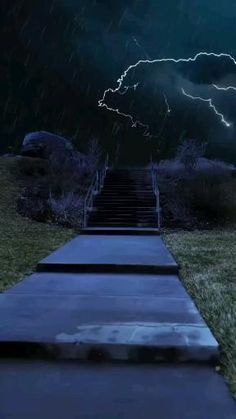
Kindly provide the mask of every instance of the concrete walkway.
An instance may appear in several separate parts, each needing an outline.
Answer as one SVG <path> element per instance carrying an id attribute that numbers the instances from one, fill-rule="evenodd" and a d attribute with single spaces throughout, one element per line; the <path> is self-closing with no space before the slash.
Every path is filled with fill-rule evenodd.
<path id="1" fill-rule="evenodd" d="M 0 419 L 164 419 L 235 419 L 235 403 L 231 397 L 222 379 L 213 369 L 206 366 L 160 365 L 155 367 L 151 365 L 135 365 L 81 364 L 57 362 L 33 361 L 0 361 Z"/>
<path id="2" fill-rule="evenodd" d="M 176 263 L 159 236 L 145 235 L 81 235 L 50 255 L 38 264 L 38 272 L 4 294 L 0 295 L 0 354 L 19 354 L 19 346 L 22 355 L 33 353 L 67 359 L 89 359 L 95 356 L 105 360 L 121 360 L 125 361 L 136 360 L 157 362 L 161 360 L 202 361 L 216 362 L 218 355 L 218 345 L 190 297 L 184 289 L 176 275 L 178 268 Z"/>
<path id="3" fill-rule="evenodd" d="M 100 229 L 94 232 L 90 229 L 89 233 L 85 232 L 40 262 L 37 267 L 37 272 L 0 296 L 0 357 L 53 358 L 103 362 L 98 366 L 87 362 L 73 365 L 11 360 L 0 364 L 0 418 L 38 418 L 37 400 L 43 403 L 43 417 L 70 418 L 155 418 L 159 416 L 163 419 L 183 418 L 210 419 L 232 418 L 236 416 L 235 405 L 221 377 L 216 375 L 213 366 L 218 360 L 218 344 L 178 278 L 178 266 L 155 230 L 148 234 L 147 230 L 109 231 Z M 16 376 L 21 382 L 21 390 L 18 395 L 12 388 Z M 19 401 L 18 410 L 15 409 L 14 399 Z M 64 399 L 64 410 L 59 407 Z M 153 366 L 139 365 L 145 362 Z M 188 393 L 187 402 L 183 391 Z M 31 382 L 37 387 L 33 391 Z M 87 389 L 86 398 L 84 394 L 85 385 Z M 163 361 L 170 363 L 164 366 Z M 123 364 L 114 365 L 118 361 Z M 135 367 L 129 364 L 135 362 Z"/>

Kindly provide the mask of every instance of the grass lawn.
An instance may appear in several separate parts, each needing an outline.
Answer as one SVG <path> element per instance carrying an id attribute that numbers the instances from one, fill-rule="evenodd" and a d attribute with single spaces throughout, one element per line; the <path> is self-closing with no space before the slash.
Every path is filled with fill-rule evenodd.
<path id="1" fill-rule="evenodd" d="M 214 231 L 174 232 L 165 232 L 164 239 L 172 253 L 181 266 L 181 278 L 185 286 L 195 301 L 202 315 L 210 327 L 221 346 L 221 364 L 220 368 L 230 386 L 235 397 L 236 395 L 236 230 L 212 230 Z"/>
<path id="2" fill-rule="evenodd" d="M 0 274 L 0 292 L 22 279 L 24 275 L 29 274 L 35 267 L 38 261 L 45 256 L 68 240 L 73 237 L 73 231 L 65 228 L 34 222 L 28 219 L 24 218 L 17 214 L 16 209 L 16 200 L 18 189 L 14 176 L 12 173 L 16 162 L 12 159 L 0 157 L 0 259 L 1 263 Z"/>

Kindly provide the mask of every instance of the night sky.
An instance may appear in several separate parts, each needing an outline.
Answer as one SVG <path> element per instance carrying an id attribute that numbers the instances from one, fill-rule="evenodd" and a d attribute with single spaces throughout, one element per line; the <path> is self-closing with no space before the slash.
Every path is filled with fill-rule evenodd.
<path id="1" fill-rule="evenodd" d="M 140 126 L 131 128 L 130 120 L 98 107 L 98 102 L 107 88 L 117 88 L 117 80 L 128 67 L 141 59 L 184 58 L 193 57 L 201 51 L 230 54 L 236 58 L 236 3 L 232 0 L 116 0 L 42 0 L 38 1 L 14 0 L 10 6 L 3 0 L 6 28 L 14 20 L 15 31 L 11 38 L 12 46 L 14 36 L 24 50 L 29 52 L 37 64 L 34 74 L 42 68 L 56 80 L 54 89 L 64 88 L 67 94 L 64 101 L 62 93 L 55 105 L 61 119 L 59 130 L 56 124 L 48 121 L 43 124 L 37 119 L 24 118 L 21 122 L 14 119 L 15 129 L 3 134 L 4 147 L 16 138 L 18 144 L 22 135 L 33 129 L 46 129 L 61 133 L 75 139 L 81 148 L 92 135 L 99 137 L 104 147 L 110 151 L 120 142 L 123 161 L 140 160 L 152 152 L 161 158 L 171 156 L 174 152 L 177 144 L 184 138 L 195 138 L 208 143 L 208 154 L 212 157 L 223 158 L 236 163 L 236 91 L 218 91 L 211 85 L 226 86 L 236 86 L 236 66 L 230 58 L 201 57 L 194 63 L 166 63 L 142 64 L 127 74 L 123 86 L 137 85 L 136 89 L 132 88 L 113 94 L 108 93 L 105 101 L 108 106 L 130 115 L 148 125 L 151 138 L 144 135 L 146 130 Z M 208 101 L 193 100 L 183 95 L 182 89 L 191 96 L 214 100 L 213 104 L 230 126 L 226 126 L 210 106 Z M 22 90 L 18 108 L 29 98 Z M 40 88 L 34 91 L 34 101 L 40 102 Z M 6 89 L 3 104 L 7 101 L 9 93 Z M 30 105 L 31 111 L 35 113 L 36 105 Z M 12 58 L 18 52 L 12 50 Z M 9 115 L 7 123 L 12 123 Z M 18 57 L 14 68 L 18 66 Z M 9 70 L 10 57 L 7 64 Z"/>

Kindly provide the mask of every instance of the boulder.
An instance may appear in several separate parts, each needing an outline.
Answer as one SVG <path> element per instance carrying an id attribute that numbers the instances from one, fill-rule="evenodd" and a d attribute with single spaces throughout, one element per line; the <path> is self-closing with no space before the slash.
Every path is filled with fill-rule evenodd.
<path id="1" fill-rule="evenodd" d="M 74 149 L 72 143 L 68 140 L 63 137 L 44 131 L 39 131 L 37 132 L 33 132 L 26 135 L 23 141 L 22 149 L 21 150 L 21 154 L 27 156 L 32 157 L 45 158 L 49 158 L 52 153 L 56 150 L 61 151 L 68 152 L 68 151 L 72 152 Z"/>
<path id="2" fill-rule="evenodd" d="M 82 167 L 87 165 L 86 156 L 76 150 L 71 141 L 61 136 L 53 134 L 49 132 L 45 131 L 39 131 L 27 134 L 24 139 L 21 150 L 21 155 L 34 158 L 47 159 L 59 159 L 57 160 L 66 159 L 71 159 Z"/>
<path id="3" fill-rule="evenodd" d="M 50 160 L 51 164 L 63 165 L 66 159 L 70 163 L 72 171 L 74 167 L 84 169 L 91 171 L 92 162 L 91 161 L 91 156 L 87 156 L 83 154 L 76 150 L 71 141 L 63 137 L 51 133 L 46 131 L 38 131 L 27 134 L 24 138 L 21 150 L 21 155 L 24 156 L 34 158 Z"/>

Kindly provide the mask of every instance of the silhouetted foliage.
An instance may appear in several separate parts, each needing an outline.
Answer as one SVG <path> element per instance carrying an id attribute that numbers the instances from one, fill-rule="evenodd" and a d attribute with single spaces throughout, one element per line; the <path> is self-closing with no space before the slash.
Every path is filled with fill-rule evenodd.
<path id="1" fill-rule="evenodd" d="M 234 171 L 232 166 L 219 161 L 212 161 L 202 158 L 195 160 L 194 171 L 191 165 L 191 175 L 189 172 L 189 167 L 186 169 L 184 164 L 177 160 L 162 161 L 157 167 L 158 171 L 158 177 L 161 194 L 161 200 L 163 212 L 163 221 L 165 226 L 190 228 L 199 227 L 211 227 L 217 225 L 236 224 L 236 195 L 235 193 L 236 181 L 233 175 Z"/>
<path id="2" fill-rule="evenodd" d="M 191 172 L 195 169 L 197 164 L 197 160 L 204 155 L 205 151 L 205 144 L 202 144 L 197 141 L 193 139 L 188 139 L 190 140 L 186 140 L 177 148 L 177 152 L 176 159 L 178 160 L 184 165 L 185 169 L 186 170 L 190 173 Z"/>

